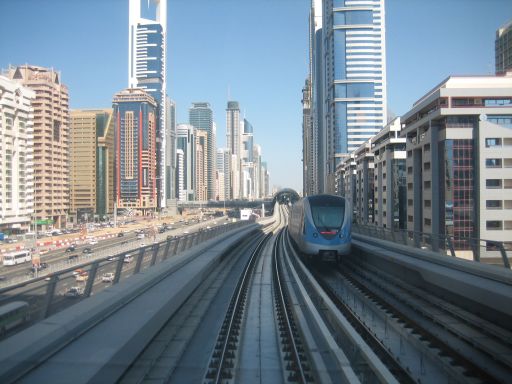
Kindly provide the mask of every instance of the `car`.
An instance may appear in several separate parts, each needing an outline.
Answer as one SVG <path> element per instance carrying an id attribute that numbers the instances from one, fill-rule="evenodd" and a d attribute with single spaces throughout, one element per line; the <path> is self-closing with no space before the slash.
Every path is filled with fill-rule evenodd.
<path id="1" fill-rule="evenodd" d="M 117 235 L 117 237 L 124 237 L 124 233 L 123 232 L 119 232 Z"/>
<path id="2" fill-rule="evenodd" d="M 106 283 L 110 283 L 114 281 L 115 274 L 113 272 L 109 272 L 104 274 L 103 274 L 101 278 L 101 281 Z"/>
<path id="3" fill-rule="evenodd" d="M 92 239 L 88 241 L 89 246 L 90 245 L 94 245 L 98 244 L 98 241 L 96 239 Z"/>
<path id="4" fill-rule="evenodd" d="M 68 260 L 74 260 L 78 259 L 78 255 L 76 254 L 68 256 Z"/>
<path id="5" fill-rule="evenodd" d="M 79 268 L 75 270 L 72 273 L 75 277 L 81 274 L 82 273 L 87 272 L 84 270 Z"/>
<path id="6" fill-rule="evenodd" d="M 34 264 L 31 269 L 33 273 L 40 271 L 47 268 L 48 266 L 48 264 L 44 262 L 39 264 Z"/>
<path id="7" fill-rule="evenodd" d="M 124 256 L 123 262 L 126 263 L 131 263 L 133 260 L 133 256 L 130 254 L 128 254 Z"/>
<path id="8" fill-rule="evenodd" d="M 75 275 L 75 278 L 77 282 L 83 282 L 87 281 L 88 277 L 88 272 L 84 271 L 77 275 Z"/>
<path id="9" fill-rule="evenodd" d="M 82 253 L 87 254 L 93 253 L 93 251 L 91 247 L 85 247 L 82 252 Z"/>
<path id="10" fill-rule="evenodd" d="M 166 230 L 166 228 L 165 227 L 161 227 L 160 229 L 159 227 L 158 233 L 160 233 L 160 234 L 165 232 Z"/>
<path id="11" fill-rule="evenodd" d="M 137 239 L 144 239 L 145 236 L 144 233 L 138 233 L 137 235 Z"/>
<path id="12" fill-rule="evenodd" d="M 110 256 L 106 258 L 108 259 L 106 260 L 110 261 L 114 261 L 118 260 L 118 256 Z"/>
<path id="13" fill-rule="evenodd" d="M 83 295 L 84 291 L 84 289 L 80 287 L 76 286 L 69 288 L 67 292 L 66 291 L 65 296 L 70 297 L 78 297 Z"/>
<path id="14" fill-rule="evenodd" d="M 65 251 L 66 252 L 72 252 L 76 250 L 76 245 L 72 244 L 73 245 L 68 246 Z"/>

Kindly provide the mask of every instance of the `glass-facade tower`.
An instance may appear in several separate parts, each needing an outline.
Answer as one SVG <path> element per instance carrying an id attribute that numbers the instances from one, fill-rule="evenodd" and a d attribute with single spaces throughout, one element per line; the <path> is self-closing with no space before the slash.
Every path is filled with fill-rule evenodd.
<path id="1" fill-rule="evenodd" d="M 214 147 L 214 131 L 213 112 L 208 102 L 194 102 L 189 110 L 189 124 L 199 130 L 204 130 L 207 134 L 207 170 L 206 175 L 207 179 L 206 183 L 207 189 L 207 199 L 213 200 L 215 195 L 215 163 L 216 151 Z"/>
<path id="2" fill-rule="evenodd" d="M 157 182 L 158 208 L 166 207 L 166 183 L 169 179 L 166 175 L 166 122 L 167 117 L 166 108 L 166 54 L 167 0 L 152 0 L 152 2 L 141 0 L 129 0 L 129 88 L 142 88 L 154 98 L 157 104 L 157 125 L 156 129 L 157 141 Z"/>
<path id="3" fill-rule="evenodd" d="M 383 128 L 387 121 L 385 47 L 385 25 L 384 0 L 350 0 L 325 0 L 323 4 L 323 67 L 325 76 L 324 97 L 324 109 L 325 137 L 321 145 L 325 148 L 326 158 L 327 192 L 334 192 L 334 176 L 336 167 L 340 161 Z"/>

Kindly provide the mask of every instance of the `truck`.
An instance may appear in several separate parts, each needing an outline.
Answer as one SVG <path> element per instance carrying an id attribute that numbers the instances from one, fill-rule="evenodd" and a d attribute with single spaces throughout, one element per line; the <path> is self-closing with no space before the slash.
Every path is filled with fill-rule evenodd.
<path id="1" fill-rule="evenodd" d="M 250 220 L 252 213 L 252 209 L 241 209 L 240 212 L 240 220 Z"/>

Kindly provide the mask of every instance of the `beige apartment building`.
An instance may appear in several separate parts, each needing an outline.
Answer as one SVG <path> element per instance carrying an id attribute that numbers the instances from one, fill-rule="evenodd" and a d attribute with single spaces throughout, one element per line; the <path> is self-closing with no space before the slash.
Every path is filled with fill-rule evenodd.
<path id="1" fill-rule="evenodd" d="M 480 258 L 496 256 L 493 247 L 482 248 L 475 246 L 470 239 L 504 241 L 506 247 L 511 247 L 512 231 L 512 72 L 504 76 L 453 76 L 446 79 L 414 104 L 413 108 L 403 116 L 401 136 L 406 138 L 407 205 L 407 229 L 430 234 L 440 239 L 441 247 L 444 236 L 453 236 L 455 249 L 460 256 L 473 257 L 474 248 L 478 248 Z"/>
<path id="2" fill-rule="evenodd" d="M 31 103 L 35 96 L 33 91 L 3 76 L 0 76 L 0 203 L 0 231 L 8 235 L 27 232 L 31 225 L 34 206 L 33 157 L 33 115 Z"/>
<path id="3" fill-rule="evenodd" d="M 92 109 L 88 110 L 71 110 L 70 154 L 70 214 L 73 221 L 81 222 L 92 220 L 95 216 L 100 219 L 104 219 L 107 214 L 113 212 L 114 162 L 114 126 L 112 109 Z"/>
<path id="4" fill-rule="evenodd" d="M 35 91 L 35 98 L 32 102 L 34 113 L 34 219 L 39 231 L 52 227 L 57 228 L 65 227 L 69 206 L 69 100 L 67 87 L 61 83 L 61 74 L 53 69 L 30 65 L 11 67 L 4 73 L 7 77 Z"/>

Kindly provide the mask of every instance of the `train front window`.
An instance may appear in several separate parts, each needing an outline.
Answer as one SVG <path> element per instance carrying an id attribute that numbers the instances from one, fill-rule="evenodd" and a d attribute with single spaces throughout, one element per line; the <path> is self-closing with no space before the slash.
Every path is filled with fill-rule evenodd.
<path id="1" fill-rule="evenodd" d="M 337 230 L 342 227 L 345 211 L 345 201 L 340 198 L 332 196 L 321 196 L 310 200 L 311 211 L 314 223 L 318 230 L 323 231 L 328 231 Z"/>

